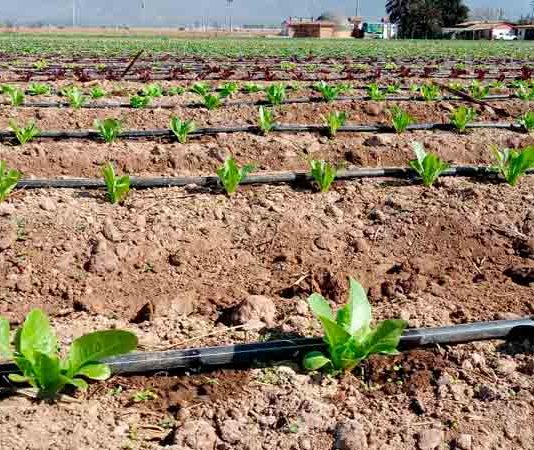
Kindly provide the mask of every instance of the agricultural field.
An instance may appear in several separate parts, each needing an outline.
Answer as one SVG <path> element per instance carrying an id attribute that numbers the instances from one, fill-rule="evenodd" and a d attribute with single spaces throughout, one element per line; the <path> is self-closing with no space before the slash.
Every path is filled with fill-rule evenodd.
<path id="1" fill-rule="evenodd" d="M 0 449 L 347 450 L 529 450 L 534 448 L 534 365 L 532 332 L 534 302 L 534 45 L 526 43 L 407 41 L 388 42 L 261 39 L 174 39 L 158 37 L 72 36 L 0 33 L 0 317 L 0 372 Z M 329 345 L 321 354 L 295 351 L 242 361 L 232 354 L 225 367 L 208 367 L 201 350 L 184 353 L 182 370 L 170 370 L 161 354 L 157 364 L 131 375 L 88 355 L 90 346 L 100 356 L 126 353 L 137 345 L 137 352 L 156 352 L 281 340 L 289 345 L 304 337 L 324 337 Z M 482 340 L 473 335 L 456 345 L 408 345 L 411 330 L 489 321 L 523 320 L 509 340 Z M 102 351 L 103 342 L 75 341 L 69 354 L 64 351 L 78 336 L 108 329 L 107 339 L 120 341 L 114 353 Z M 52 339 L 43 316 L 36 308 L 48 315 L 68 364 L 60 367 Z M 32 367 L 17 377 L 5 362 L 14 357 Z M 7 320 L 13 328 L 23 326 L 12 353 Z M 335 352 L 343 338 L 350 342 L 342 356 Z M 18 382 L 29 380 L 40 387 L 39 393 Z M 384 335 L 369 330 L 371 307 L 373 322 Z M 32 338 L 38 351 L 23 348 Z M 342 310 L 336 320 L 329 309 Z"/>

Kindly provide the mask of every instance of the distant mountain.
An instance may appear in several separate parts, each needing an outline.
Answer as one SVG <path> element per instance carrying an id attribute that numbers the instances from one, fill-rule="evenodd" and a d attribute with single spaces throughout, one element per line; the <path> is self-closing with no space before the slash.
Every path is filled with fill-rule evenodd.
<path id="1" fill-rule="evenodd" d="M 173 26 L 200 23 L 204 20 L 224 24 L 231 12 L 234 24 L 278 24 L 287 16 L 317 16 L 327 9 L 346 15 L 354 15 L 357 0 L 234 0 L 229 8 L 227 0 L 196 0 L 194 2 L 183 0 L 20 0 L 16 2 L 3 1 L 7 4 L 0 6 L 0 22 L 10 21 L 16 24 L 23 24 L 39 22 L 45 24 L 70 24 L 72 20 L 72 2 L 76 1 L 76 19 L 78 24 L 85 25 Z M 470 7 L 504 7 L 508 16 L 513 18 L 530 12 L 529 0 L 509 0 L 504 6 L 501 0 L 467 0 Z M 384 2 L 373 0 L 360 0 L 360 14 L 372 19 L 376 19 L 384 15 Z"/>

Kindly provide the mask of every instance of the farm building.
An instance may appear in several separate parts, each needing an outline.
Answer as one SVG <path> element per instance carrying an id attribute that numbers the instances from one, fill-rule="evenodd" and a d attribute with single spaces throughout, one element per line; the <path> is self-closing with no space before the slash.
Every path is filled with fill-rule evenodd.
<path id="1" fill-rule="evenodd" d="M 310 18 L 295 18 L 291 17 L 282 23 L 282 35 L 297 38 L 351 38 L 354 25 L 347 18 L 329 13 L 324 13 L 316 19 Z"/>
<path id="2" fill-rule="evenodd" d="M 515 26 L 515 28 L 517 32 L 517 36 L 518 40 L 534 40 L 534 24 L 527 24 L 525 25 L 519 25 Z"/>
<path id="3" fill-rule="evenodd" d="M 454 27 L 443 29 L 444 33 L 449 33 L 452 39 L 483 40 L 513 40 L 517 39 L 515 32 L 515 27 L 512 23 L 501 21 L 469 21 L 458 24 Z"/>

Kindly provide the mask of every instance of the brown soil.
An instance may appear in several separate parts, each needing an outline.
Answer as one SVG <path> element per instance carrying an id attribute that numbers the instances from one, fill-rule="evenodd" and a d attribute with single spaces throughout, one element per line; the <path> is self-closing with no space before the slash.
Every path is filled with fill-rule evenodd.
<path id="1" fill-rule="evenodd" d="M 142 350 L 251 341 L 278 334 L 318 335 L 321 331 L 303 301 L 312 292 L 321 292 L 337 305 L 346 299 L 346 275 L 354 276 L 368 288 L 376 319 L 403 317 L 412 326 L 435 326 L 472 321 L 511 318 L 534 314 L 533 285 L 525 273 L 534 270 L 530 240 L 534 239 L 534 181 L 526 176 L 517 188 L 463 179 L 444 179 L 432 190 L 413 183 L 382 180 L 339 183 L 326 195 L 287 186 L 244 187 L 232 198 L 192 187 L 131 192 L 123 207 L 108 204 L 102 191 L 51 190 L 17 191 L 0 208 L 0 313 L 18 324 L 31 307 L 41 306 L 51 315 L 63 343 L 87 331 L 112 327 L 132 329 L 140 338 Z M 274 449 L 301 450 L 360 449 L 534 449 L 534 398 L 532 342 L 506 343 L 482 343 L 414 351 L 394 358 L 372 358 L 351 375 L 339 378 L 302 373 L 296 360 L 265 368 L 197 374 L 158 374 L 152 377 L 117 377 L 76 395 L 78 402 L 46 405 L 15 396 L 0 401 L 0 449 L 158 449 L 170 444 L 175 450 Z M 185 145 L 161 141 L 120 142 L 110 146 L 86 141 L 35 142 L 22 147 L 1 145 L 0 157 L 29 176 L 99 176 L 99 165 L 112 158 L 122 171 L 138 175 L 211 174 L 229 152 L 263 170 L 305 169 L 309 155 L 360 166 L 404 165 L 411 156 L 410 141 L 419 140 L 442 157 L 457 163 L 489 163 L 488 145 L 522 146 L 533 142 L 529 135 L 497 130 L 479 130 L 463 135 L 441 132 L 383 136 L 379 142 L 364 142 L 373 135 L 341 134 L 333 141 L 313 134 L 255 136 L 240 134 L 201 138 Z M 200 126 L 255 122 L 255 107 L 232 107 L 213 112 L 191 109 L 107 112 L 123 117 L 127 128 L 165 127 L 172 113 L 196 119 Z M 0 121 L 36 119 L 42 129 L 88 128 L 105 111 L 44 110 L 1 108 Z M 277 310 L 266 332 L 229 329 L 228 312 L 252 294 L 271 297 Z M 333 105 L 287 105 L 277 109 L 279 122 L 316 123 Z M 368 112 L 372 102 L 338 103 L 335 108 L 347 110 L 355 123 L 379 123 L 387 120 L 383 110 Z M 447 104 L 403 103 L 419 121 L 445 121 Z M 524 102 L 499 102 L 516 117 L 528 107 Z M 349 435 L 359 437 L 359 447 L 346 445 Z M 498 120 L 486 111 L 481 120 Z"/>

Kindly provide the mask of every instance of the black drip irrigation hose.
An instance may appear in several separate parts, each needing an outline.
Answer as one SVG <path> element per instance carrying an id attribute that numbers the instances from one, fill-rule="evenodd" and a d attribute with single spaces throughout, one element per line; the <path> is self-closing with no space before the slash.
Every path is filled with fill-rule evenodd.
<path id="1" fill-rule="evenodd" d="M 200 187 L 218 187 L 220 184 L 217 176 L 184 176 L 182 177 L 159 177 L 155 178 L 131 177 L 130 182 L 131 187 L 137 189 L 144 189 L 178 187 L 183 187 L 193 185 Z M 23 179 L 17 183 L 17 189 L 68 188 L 75 189 L 94 189 L 105 188 L 104 179 L 64 178 L 66 179 Z M 339 171 L 336 176 L 336 180 L 344 180 L 368 178 L 390 178 L 407 179 L 414 178 L 418 175 L 411 168 L 393 167 L 391 168 L 372 168 L 354 169 Z M 311 173 L 302 171 L 293 172 L 278 172 L 249 175 L 240 182 L 244 185 L 248 185 L 292 183 L 308 183 L 312 181 Z M 489 178 L 498 176 L 491 166 L 454 166 L 443 172 L 440 176 L 457 177 Z M 527 174 L 534 174 L 534 169 L 530 169 Z"/>
<path id="2" fill-rule="evenodd" d="M 62 131 L 43 131 L 35 138 L 48 139 L 77 139 L 102 140 L 101 134 L 95 130 L 79 130 L 73 131 L 66 130 Z M 245 126 L 223 127 L 219 128 L 213 127 L 199 128 L 190 134 L 190 137 L 208 136 L 224 133 L 260 133 L 260 127 L 252 126 Z M 154 129 L 152 130 L 127 130 L 120 133 L 118 139 L 142 139 L 175 138 L 173 132 L 169 129 Z M 337 132 L 354 133 L 395 133 L 395 129 L 390 125 L 379 125 L 351 125 L 340 127 Z M 309 132 L 326 133 L 329 129 L 324 125 L 275 125 L 271 131 L 281 133 L 294 133 Z M 517 132 L 525 132 L 524 128 L 520 125 L 512 123 L 486 123 L 480 122 L 468 124 L 466 129 L 505 129 Z M 436 130 L 447 131 L 453 131 L 457 129 L 452 124 L 440 123 L 430 123 L 428 124 L 415 124 L 407 127 L 405 131 L 432 131 Z M 13 131 L 0 131 L 0 140 L 13 140 L 17 137 Z"/>
<path id="3" fill-rule="evenodd" d="M 420 96 L 387 96 L 382 100 L 374 100 L 368 96 L 339 96 L 328 103 L 340 102 L 359 101 L 415 101 L 419 102 L 427 100 Z M 134 109 L 129 102 L 112 102 L 100 103 L 90 102 L 81 106 L 82 109 L 96 109 L 123 108 Z M 202 108 L 203 104 L 199 102 L 192 102 L 181 104 L 151 104 L 139 109 L 164 109 L 187 108 Z M 54 102 L 26 102 L 17 107 L 34 108 L 72 108 L 68 102 Z M 266 100 L 251 101 L 240 100 L 223 102 L 221 106 L 274 106 Z M 303 97 L 285 100 L 280 103 L 284 105 L 295 104 L 318 103 L 327 103 L 324 99 L 319 96 L 314 97 Z M 501 101 L 515 99 L 519 99 L 514 95 L 489 95 L 482 100 L 487 101 Z M 430 101 L 434 102 L 443 101 L 466 101 L 459 96 L 442 96 L 440 98 Z M 0 106 L 13 106 L 8 102 L 2 102 Z"/>
<path id="4" fill-rule="evenodd" d="M 183 370 L 204 370 L 223 367 L 237 367 L 250 366 L 259 362 L 300 361 L 308 351 L 326 351 L 326 345 L 321 338 L 296 338 L 276 341 L 229 345 L 223 346 L 152 352 L 139 352 L 106 359 L 102 361 L 108 364 L 113 374 L 136 374 Z M 516 339 L 534 336 L 534 321 L 531 317 L 526 319 L 480 322 L 435 328 L 406 329 L 400 341 L 399 349 L 403 350 L 438 345 L 449 345 L 496 339 Z M 0 363 L 0 378 L 18 372 L 16 365 L 8 363 Z"/>

